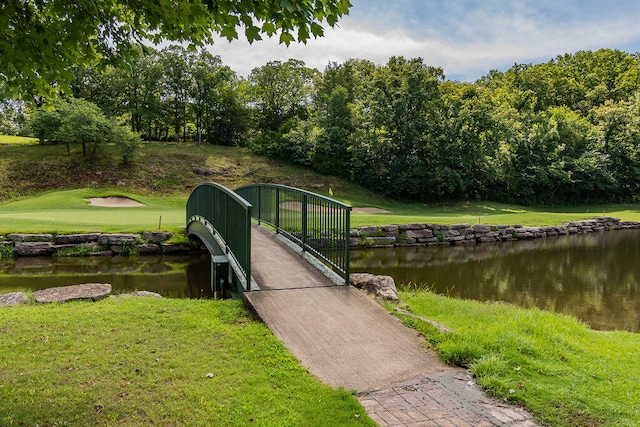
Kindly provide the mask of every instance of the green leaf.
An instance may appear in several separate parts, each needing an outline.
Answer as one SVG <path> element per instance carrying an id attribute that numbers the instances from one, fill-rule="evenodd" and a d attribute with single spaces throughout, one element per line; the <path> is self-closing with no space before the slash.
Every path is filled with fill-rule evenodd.
<path id="1" fill-rule="evenodd" d="M 250 44 L 251 43 L 256 40 L 262 40 L 262 38 L 260 35 L 260 28 L 255 26 L 250 26 L 245 29 L 245 35 Z"/>
<path id="2" fill-rule="evenodd" d="M 225 37 L 230 41 L 234 39 L 237 39 L 238 35 L 236 30 L 235 27 L 227 26 L 226 26 L 220 31 L 221 36 Z"/>
<path id="3" fill-rule="evenodd" d="M 310 24 L 311 32 L 315 38 L 320 37 L 322 37 L 324 34 L 324 30 L 321 25 L 318 24 L 314 22 L 313 22 Z"/>
<path id="4" fill-rule="evenodd" d="M 295 38 L 288 32 L 283 32 L 280 36 L 279 41 L 287 46 L 289 46 L 292 41 L 295 41 Z"/>
<path id="5" fill-rule="evenodd" d="M 276 28 L 273 23 L 269 22 L 265 22 L 262 26 L 262 31 L 268 35 L 270 36 L 276 33 Z"/>
<path id="6" fill-rule="evenodd" d="M 298 41 L 300 41 L 306 44 L 306 42 L 309 38 L 309 32 L 306 26 L 300 26 L 298 32 Z"/>

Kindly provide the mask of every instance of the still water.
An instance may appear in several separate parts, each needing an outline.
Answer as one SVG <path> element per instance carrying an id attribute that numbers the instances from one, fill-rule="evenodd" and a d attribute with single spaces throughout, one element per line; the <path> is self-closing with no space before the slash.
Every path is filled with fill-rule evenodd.
<path id="1" fill-rule="evenodd" d="M 503 243 L 445 247 L 423 247 L 352 250 L 352 271 L 391 275 L 398 285 L 410 283 L 428 287 L 441 294 L 481 301 L 503 301 L 526 307 L 537 307 L 575 316 L 595 329 L 606 330 L 620 329 L 640 333 L 640 229 Z M 13 260 L 0 260 L 0 292 L 30 290 L 92 282 L 111 283 L 115 293 L 142 290 L 152 291 L 171 298 L 190 298 L 211 297 L 209 255 L 153 256 L 98 258 L 17 258 Z"/>
<path id="2" fill-rule="evenodd" d="M 145 256 L 134 257 L 58 258 L 53 257 L 17 258 L 13 260 L 0 261 L 0 292 L 32 290 L 86 283 L 110 283 L 114 294 L 142 290 L 156 292 L 168 298 L 198 298 L 211 296 L 210 275 L 210 259 L 208 255 L 168 256 Z"/>
<path id="3" fill-rule="evenodd" d="M 440 294 L 486 302 L 503 301 L 526 307 L 535 307 L 573 315 L 596 329 L 605 330 L 620 329 L 640 333 L 640 230 L 625 230 L 524 241 L 466 246 L 440 247 L 421 247 L 354 250 L 351 257 L 352 272 L 367 272 L 392 276 L 398 285 L 411 284 L 423 285 Z"/>

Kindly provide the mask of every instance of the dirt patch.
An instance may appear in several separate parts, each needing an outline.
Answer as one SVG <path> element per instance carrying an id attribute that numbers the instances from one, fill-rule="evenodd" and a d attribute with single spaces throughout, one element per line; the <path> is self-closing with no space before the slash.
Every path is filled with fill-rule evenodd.
<path id="1" fill-rule="evenodd" d="M 378 208 L 372 207 L 356 207 L 352 209 L 353 214 L 354 213 L 358 213 L 379 214 L 383 214 L 390 213 L 390 211 Z"/>
<path id="2" fill-rule="evenodd" d="M 93 206 L 108 207 L 138 207 L 145 206 L 144 204 L 130 198 L 122 196 L 109 196 L 111 197 L 90 198 L 85 200 L 89 202 L 89 204 Z"/>

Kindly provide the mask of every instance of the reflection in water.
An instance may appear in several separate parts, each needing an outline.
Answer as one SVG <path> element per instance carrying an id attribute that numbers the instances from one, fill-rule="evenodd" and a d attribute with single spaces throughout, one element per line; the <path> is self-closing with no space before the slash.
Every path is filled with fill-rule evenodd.
<path id="1" fill-rule="evenodd" d="M 141 290 L 156 292 L 166 297 L 175 298 L 190 298 L 211 297 L 210 272 L 210 259 L 208 255 L 188 256 L 140 256 L 136 257 L 60 258 L 43 257 L 33 258 L 19 258 L 0 262 L 0 292 L 19 290 L 35 290 L 53 287 L 95 282 L 100 283 L 111 283 L 114 293 L 120 293 Z"/>
<path id="2" fill-rule="evenodd" d="M 367 272 L 392 276 L 398 284 L 415 284 L 426 285 L 438 293 L 457 297 L 482 301 L 505 301 L 525 307 L 536 307 L 572 315 L 586 322 L 594 329 L 606 330 L 621 329 L 640 333 L 640 231 L 628 230 L 532 240 L 470 246 L 370 249 L 352 251 L 352 272 Z"/>

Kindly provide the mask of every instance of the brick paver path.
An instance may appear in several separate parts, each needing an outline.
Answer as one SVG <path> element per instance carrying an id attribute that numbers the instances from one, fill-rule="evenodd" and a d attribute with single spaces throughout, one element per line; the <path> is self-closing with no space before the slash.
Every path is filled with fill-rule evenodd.
<path id="1" fill-rule="evenodd" d="M 358 394 L 358 399 L 365 408 L 370 417 L 382 426 L 432 426 L 481 427 L 508 426 L 531 427 L 537 425 L 529 413 L 516 406 L 504 404 L 488 397 L 483 393 L 466 370 L 461 369 L 456 372 L 449 372 L 429 375 L 388 388 L 372 392 L 362 392 Z"/>

